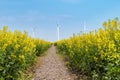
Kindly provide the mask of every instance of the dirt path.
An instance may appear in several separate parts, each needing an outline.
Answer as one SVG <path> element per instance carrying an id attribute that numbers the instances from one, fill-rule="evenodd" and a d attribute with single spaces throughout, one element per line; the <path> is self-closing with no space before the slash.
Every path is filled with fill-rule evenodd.
<path id="1" fill-rule="evenodd" d="M 42 66 L 40 68 L 36 69 L 35 73 L 36 75 L 36 77 L 32 80 L 75 80 L 71 73 L 69 72 L 68 71 L 63 60 L 62 61 L 60 57 L 59 59 L 59 57 L 56 53 L 56 49 L 53 45 L 48 51 L 48 54 L 45 56 L 44 57 L 42 61 L 43 61 L 42 64 Z"/>

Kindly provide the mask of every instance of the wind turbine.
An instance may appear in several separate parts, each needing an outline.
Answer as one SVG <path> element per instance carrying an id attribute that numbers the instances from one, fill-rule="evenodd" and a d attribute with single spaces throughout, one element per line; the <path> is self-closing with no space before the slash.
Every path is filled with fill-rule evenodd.
<path id="1" fill-rule="evenodd" d="M 83 24 L 84 30 L 83 30 L 85 34 L 86 32 L 86 24 L 84 20 L 84 26 Z"/>
<path id="2" fill-rule="evenodd" d="M 35 27 L 32 27 L 32 34 L 35 39 Z"/>
<path id="3" fill-rule="evenodd" d="M 60 38 L 60 28 L 57 22 L 57 32 L 58 42 Z"/>

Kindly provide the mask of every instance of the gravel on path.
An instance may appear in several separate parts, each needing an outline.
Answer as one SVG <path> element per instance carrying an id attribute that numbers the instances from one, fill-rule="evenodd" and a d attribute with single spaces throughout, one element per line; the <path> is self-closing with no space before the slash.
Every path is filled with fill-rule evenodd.
<path id="1" fill-rule="evenodd" d="M 75 77 L 70 73 L 65 65 L 65 63 L 58 55 L 57 53 L 56 55 L 56 48 L 57 47 L 53 46 L 46 52 L 48 52 L 46 56 L 43 57 L 42 64 L 37 70 L 36 68 L 35 75 L 36 75 L 34 79 L 32 80 L 75 80 Z"/>

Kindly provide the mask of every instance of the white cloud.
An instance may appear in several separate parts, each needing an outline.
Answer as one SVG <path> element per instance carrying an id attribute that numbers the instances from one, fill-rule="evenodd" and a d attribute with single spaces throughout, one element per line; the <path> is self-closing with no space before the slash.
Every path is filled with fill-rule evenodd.
<path id="1" fill-rule="evenodd" d="M 67 14 L 61 14 L 63 15 L 59 15 L 59 17 L 64 18 L 70 18 L 74 16 Z"/>
<path id="2" fill-rule="evenodd" d="M 71 3 L 77 3 L 82 1 L 80 0 L 61 0 L 62 2 Z"/>

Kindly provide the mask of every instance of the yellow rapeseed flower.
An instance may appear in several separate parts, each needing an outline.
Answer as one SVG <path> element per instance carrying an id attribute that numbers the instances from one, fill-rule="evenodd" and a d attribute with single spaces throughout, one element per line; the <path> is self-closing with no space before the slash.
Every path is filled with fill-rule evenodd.
<path id="1" fill-rule="evenodd" d="M 20 55 L 19 58 L 23 60 L 25 59 L 24 55 Z"/>

